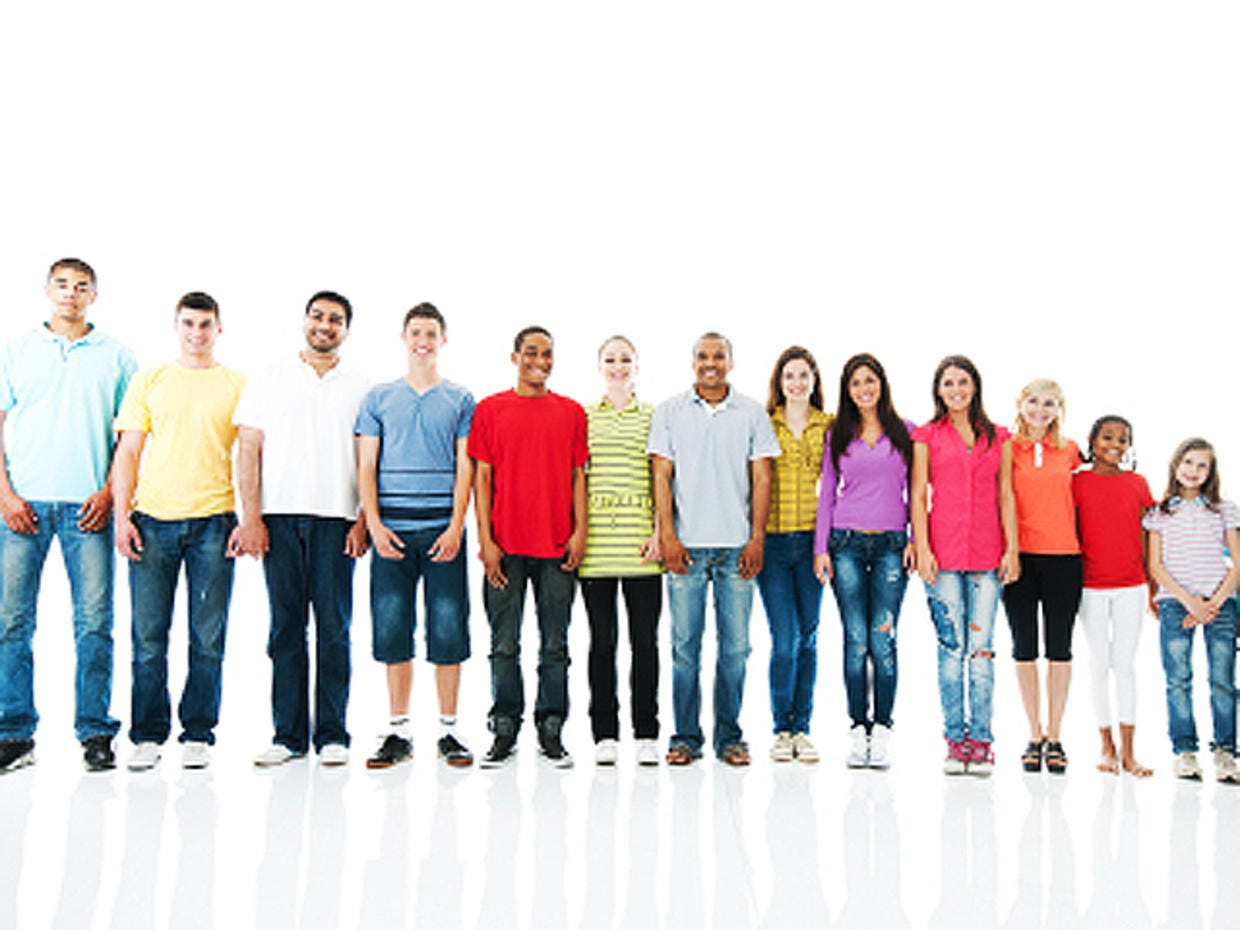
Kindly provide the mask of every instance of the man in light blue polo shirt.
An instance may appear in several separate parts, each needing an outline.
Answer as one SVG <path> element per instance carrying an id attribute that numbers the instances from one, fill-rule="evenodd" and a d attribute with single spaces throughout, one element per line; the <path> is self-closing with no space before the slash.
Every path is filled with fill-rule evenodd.
<path id="1" fill-rule="evenodd" d="M 733 366 L 731 343 L 713 331 L 698 338 L 693 351 L 694 388 L 663 403 L 654 412 L 648 444 L 653 463 L 655 500 L 662 541 L 672 622 L 674 731 L 666 761 L 683 766 L 702 756 L 703 735 L 700 725 L 700 655 L 708 587 L 714 586 L 718 643 L 714 688 L 714 749 L 718 758 L 731 765 L 747 765 L 751 760 L 738 723 L 749 647 L 748 630 L 755 578 L 762 566 L 765 531 L 770 503 L 770 467 L 781 448 L 762 405 L 733 391 L 726 380 Z"/>
<path id="2" fill-rule="evenodd" d="M 97 293 L 94 269 L 79 259 L 62 259 L 51 265 L 45 291 L 52 305 L 49 322 L 6 345 L 0 356 L 0 426 L 7 427 L 7 441 L 0 442 L 7 468 L 0 470 L 0 578 L 0 773 L 32 764 L 37 714 L 34 705 L 32 643 L 41 573 L 53 537 L 58 537 L 71 588 L 77 663 L 75 729 L 88 771 L 106 770 L 116 766 L 111 742 L 120 725 L 110 714 L 113 649 L 113 558 L 109 525 L 111 506 L 110 469 L 113 441 L 112 422 L 137 364 L 128 349 L 94 329 L 85 316 Z"/>

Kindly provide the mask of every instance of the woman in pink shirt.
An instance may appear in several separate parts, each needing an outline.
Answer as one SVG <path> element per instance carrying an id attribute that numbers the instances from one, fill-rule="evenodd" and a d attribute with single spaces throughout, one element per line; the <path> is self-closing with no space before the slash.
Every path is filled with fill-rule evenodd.
<path id="1" fill-rule="evenodd" d="M 926 586 L 929 607 L 938 635 L 938 677 L 948 751 L 944 766 L 945 773 L 989 775 L 993 767 L 991 724 L 993 680 L 993 625 L 1001 587 L 1019 577 L 1016 510 L 1012 491 L 1010 433 L 990 421 L 983 408 L 981 378 L 970 359 L 957 354 L 941 360 L 935 372 L 933 386 L 935 419 L 913 431 L 914 450 L 910 502 L 910 513 L 917 553 L 917 569 Z"/>

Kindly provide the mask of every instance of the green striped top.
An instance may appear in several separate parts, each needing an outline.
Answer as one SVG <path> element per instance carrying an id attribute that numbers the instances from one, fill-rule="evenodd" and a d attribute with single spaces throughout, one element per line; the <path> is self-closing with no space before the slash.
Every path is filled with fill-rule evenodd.
<path id="1" fill-rule="evenodd" d="M 578 571 L 579 577 L 610 577 L 658 574 L 663 570 L 659 563 L 642 563 L 640 548 L 653 532 L 654 512 L 651 470 L 646 448 L 654 407 L 634 398 L 628 406 L 619 411 L 606 398 L 587 407 L 589 458 L 587 469 L 588 513 L 588 531 L 585 555 Z"/>

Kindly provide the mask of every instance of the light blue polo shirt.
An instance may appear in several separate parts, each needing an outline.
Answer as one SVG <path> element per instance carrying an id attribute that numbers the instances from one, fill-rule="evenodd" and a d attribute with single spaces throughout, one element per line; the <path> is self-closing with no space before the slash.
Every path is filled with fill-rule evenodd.
<path id="1" fill-rule="evenodd" d="M 745 545 L 751 534 L 751 498 L 750 461 L 779 456 L 781 449 L 767 413 L 759 403 L 730 389 L 726 398 L 713 408 L 692 389 L 669 399 L 655 408 L 646 451 L 673 461 L 674 513 L 677 537 L 688 548 L 733 548 Z"/>
<path id="2" fill-rule="evenodd" d="M 410 532 L 446 528 L 452 517 L 457 460 L 456 442 L 468 436 L 476 403 L 467 389 L 445 380 L 420 395 L 403 379 L 373 387 L 362 402 L 354 430 L 358 435 L 379 437 L 378 486 L 380 518 L 393 530 Z"/>
<path id="3" fill-rule="evenodd" d="M 10 481 L 18 495 L 32 501 L 79 503 L 104 486 L 110 465 L 114 438 L 112 426 L 129 381 L 138 366 L 131 352 L 118 342 L 92 328 L 85 336 L 75 342 L 42 326 L 7 343 L 0 354 L 0 409 L 5 410 L 5 447 Z"/>

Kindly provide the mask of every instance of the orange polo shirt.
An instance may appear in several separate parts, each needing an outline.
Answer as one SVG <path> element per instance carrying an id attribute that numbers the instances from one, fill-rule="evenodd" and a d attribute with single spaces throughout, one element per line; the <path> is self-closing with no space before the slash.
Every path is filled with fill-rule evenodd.
<path id="1" fill-rule="evenodd" d="M 1058 448 L 1047 438 L 1039 442 L 1013 435 L 1012 440 L 1012 478 L 1017 510 L 1019 551 L 1023 553 L 1054 555 L 1071 555 L 1080 553 L 1072 489 L 1072 474 L 1081 464 L 1080 452 L 1075 442 L 1067 440 L 1062 448 Z"/>

